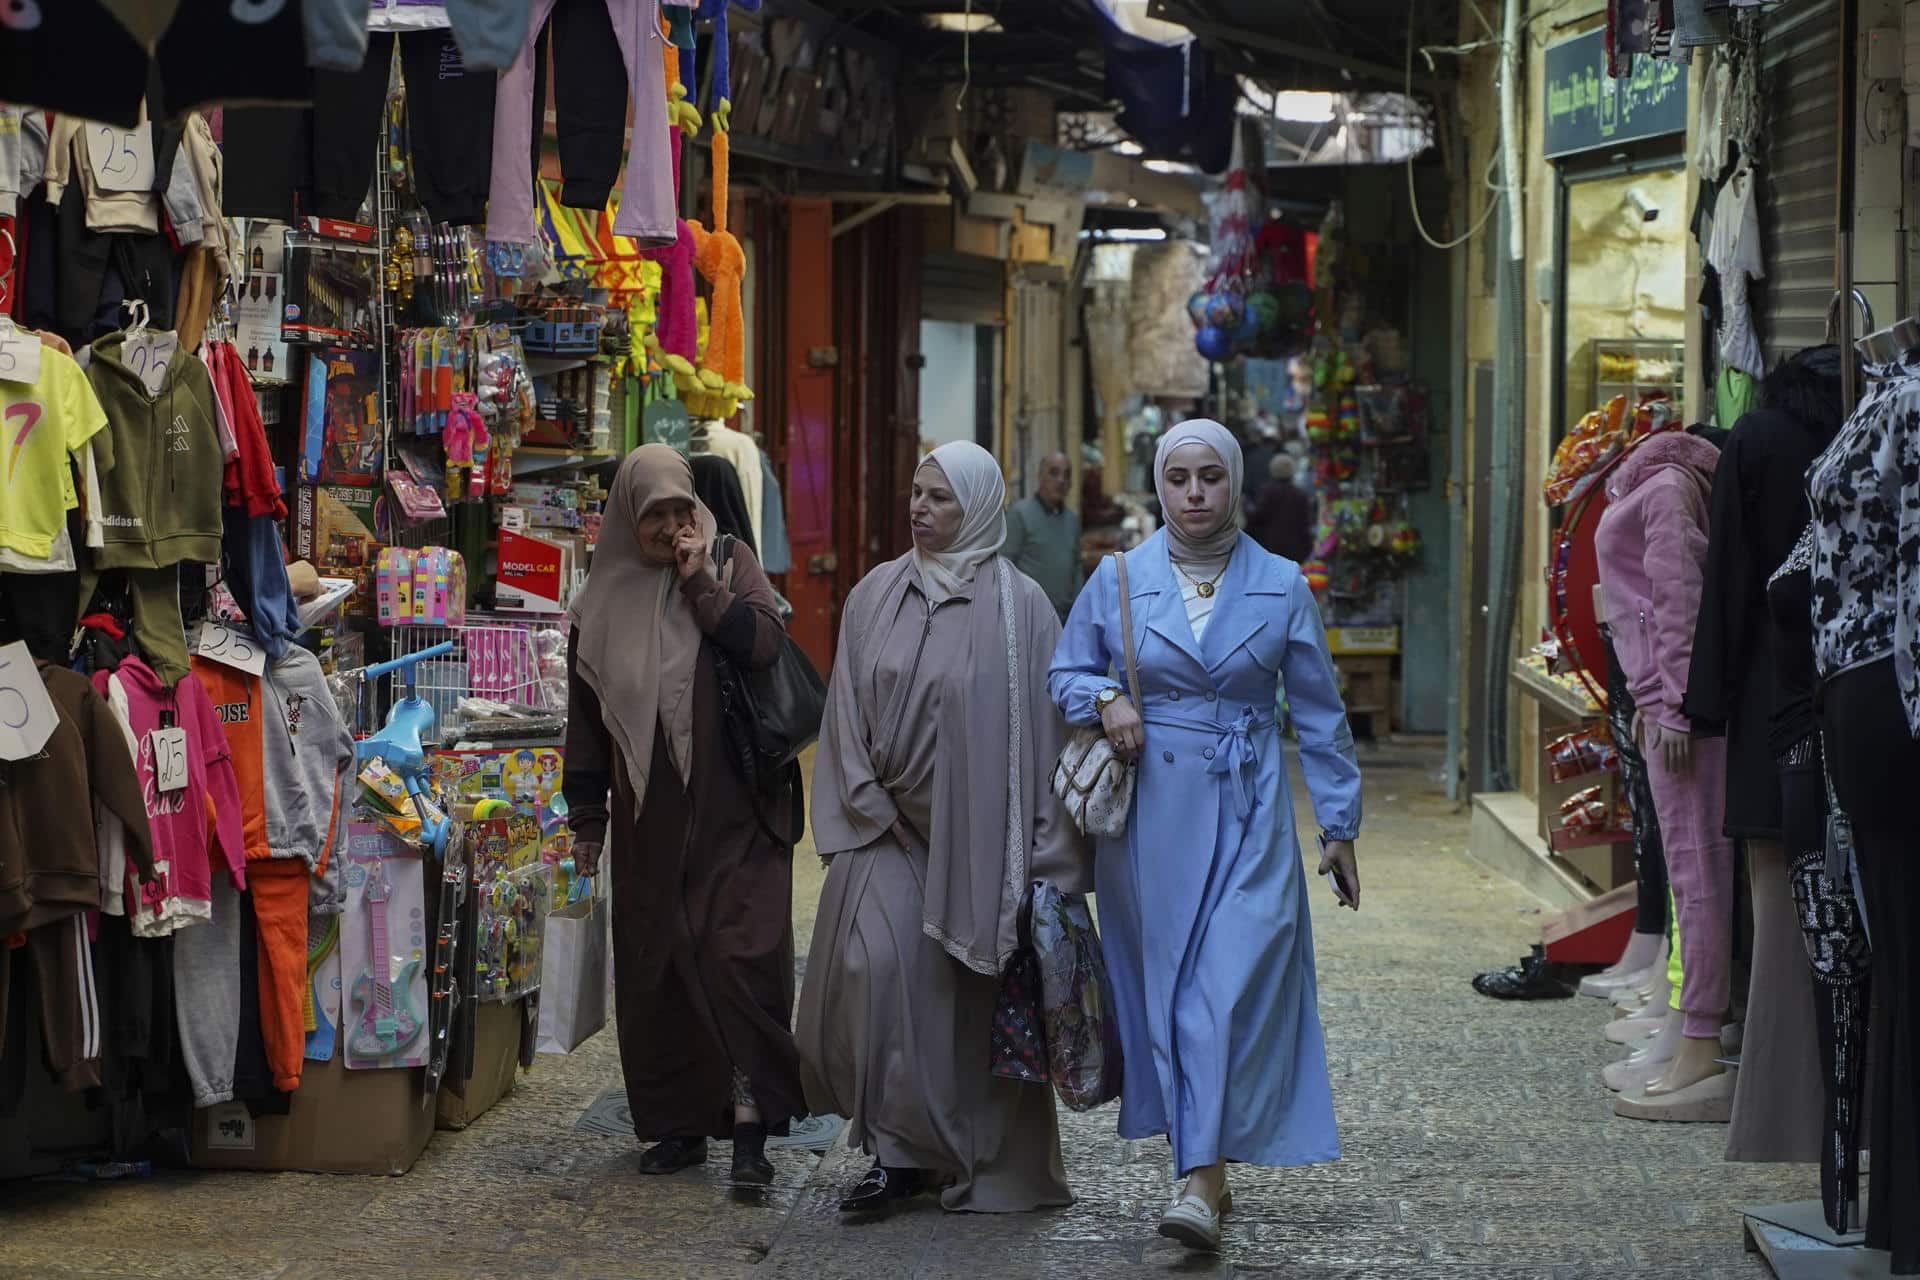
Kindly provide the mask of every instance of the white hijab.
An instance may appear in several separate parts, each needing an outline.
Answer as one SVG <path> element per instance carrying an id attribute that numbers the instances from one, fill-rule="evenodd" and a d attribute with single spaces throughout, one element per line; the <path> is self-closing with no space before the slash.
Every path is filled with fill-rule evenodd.
<path id="1" fill-rule="evenodd" d="M 960 593 L 974 578 L 981 565 L 998 552 L 1006 539 L 1004 512 L 1006 494 L 1004 478 L 997 460 L 979 445 L 964 441 L 941 445 L 924 458 L 921 465 L 933 464 L 944 474 L 964 512 L 955 540 L 943 551 L 928 553 L 916 547 L 913 554 L 928 601 L 936 605 Z"/>
<path id="2" fill-rule="evenodd" d="M 1164 513 L 1170 513 L 1175 505 L 1164 488 L 1165 474 L 1172 452 L 1184 445 L 1201 444 L 1213 452 L 1228 472 L 1230 504 L 1221 522 L 1203 538 L 1190 538 L 1169 515 L 1165 520 L 1170 558 L 1178 564 L 1216 563 L 1229 557 L 1238 542 L 1244 463 L 1241 447 L 1229 429 L 1210 419 L 1190 419 L 1174 425 L 1159 439 L 1154 466 L 1156 485 Z"/>

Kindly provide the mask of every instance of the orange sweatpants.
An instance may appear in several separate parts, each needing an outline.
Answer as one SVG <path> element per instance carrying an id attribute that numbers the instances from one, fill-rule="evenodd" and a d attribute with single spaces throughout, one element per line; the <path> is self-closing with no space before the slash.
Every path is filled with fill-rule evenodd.
<path id="1" fill-rule="evenodd" d="M 299 1089 L 305 1050 L 304 1000 L 307 979 L 309 882 L 312 875 L 303 859 L 250 860 L 246 870 L 258 920 L 259 992 L 262 1033 L 267 1061 L 277 1089 L 287 1093 Z"/>

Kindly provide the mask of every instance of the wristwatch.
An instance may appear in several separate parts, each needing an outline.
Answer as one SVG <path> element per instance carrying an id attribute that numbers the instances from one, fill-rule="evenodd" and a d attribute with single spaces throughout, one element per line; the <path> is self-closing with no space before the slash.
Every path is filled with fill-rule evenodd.
<path id="1" fill-rule="evenodd" d="M 1118 687 L 1110 686 L 1097 694 L 1094 699 L 1096 710 L 1103 713 L 1107 708 L 1121 696 L 1121 691 Z"/>

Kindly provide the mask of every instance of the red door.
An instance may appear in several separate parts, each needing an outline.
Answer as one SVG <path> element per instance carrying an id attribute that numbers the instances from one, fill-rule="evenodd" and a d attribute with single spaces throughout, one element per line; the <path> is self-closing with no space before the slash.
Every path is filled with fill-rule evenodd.
<path id="1" fill-rule="evenodd" d="M 787 578 L 787 594 L 795 610 L 789 631 L 823 675 L 828 674 L 833 655 L 838 563 L 834 538 L 834 404 L 832 206 L 829 201 L 794 199 L 787 204 L 785 387 L 787 420 L 786 502 L 793 567 Z"/>

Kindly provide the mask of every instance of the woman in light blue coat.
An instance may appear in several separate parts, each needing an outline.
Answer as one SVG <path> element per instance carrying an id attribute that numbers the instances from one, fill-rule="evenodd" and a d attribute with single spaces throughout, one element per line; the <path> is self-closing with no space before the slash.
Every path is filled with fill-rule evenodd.
<path id="1" fill-rule="evenodd" d="M 1359 888 L 1353 847 L 1361 817 L 1361 780 L 1317 606 L 1297 564 L 1265 551 L 1237 528 L 1242 465 L 1239 445 L 1219 423 L 1195 419 L 1172 428 L 1161 440 L 1154 467 L 1167 527 L 1126 556 L 1142 707 L 1134 708 L 1125 693 L 1118 575 L 1111 559 L 1102 564 L 1072 610 L 1051 669 L 1050 692 L 1072 726 L 1102 726 L 1119 754 L 1139 761 L 1135 805 L 1125 836 L 1098 844 L 1095 888 L 1126 1062 L 1119 1132 L 1130 1140 L 1166 1134 L 1185 1185 L 1161 1219 L 1160 1233 L 1199 1249 L 1218 1248 L 1221 1216 L 1231 1209 L 1226 1163 L 1297 1167 L 1339 1156 L 1317 1000 L 1309 906 L 1275 706 L 1283 682 L 1321 832 L 1320 875 L 1332 875 L 1339 900 L 1357 909 Z"/>

